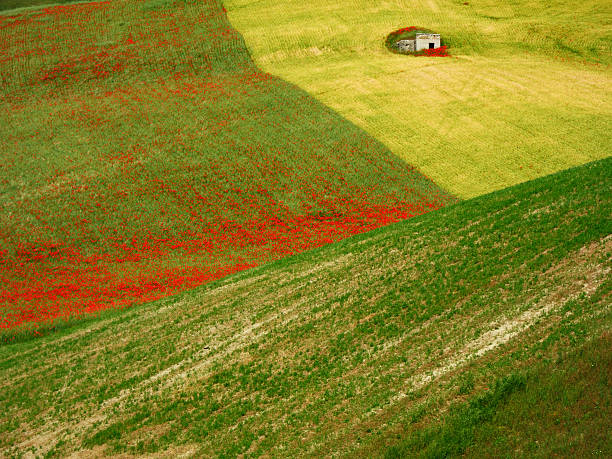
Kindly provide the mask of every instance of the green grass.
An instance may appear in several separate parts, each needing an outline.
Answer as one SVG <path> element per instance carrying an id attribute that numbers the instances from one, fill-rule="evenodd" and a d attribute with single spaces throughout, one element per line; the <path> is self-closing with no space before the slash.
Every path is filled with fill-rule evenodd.
<path id="1" fill-rule="evenodd" d="M 577 347 L 557 356 L 553 363 L 529 372 L 525 389 L 510 396 L 502 408 L 485 424 L 480 426 L 475 433 L 474 441 L 467 450 L 467 455 L 480 456 L 485 450 L 492 456 L 503 456 L 508 450 L 535 457 L 563 456 L 568 457 L 604 456 L 612 452 L 611 430 L 612 404 L 611 392 L 612 382 L 612 342 L 609 332 L 595 338 L 584 347 Z"/>
<path id="2" fill-rule="evenodd" d="M 471 457 L 573 457 L 604 456 L 612 452 L 612 440 L 610 436 L 612 409 L 612 337 L 608 331 L 584 344 L 560 352 L 552 362 L 541 363 L 519 374 L 514 374 L 500 379 L 483 393 L 464 403 L 452 406 L 440 425 L 413 431 L 410 436 L 386 451 L 386 458 L 411 457 L 450 457 L 464 455 Z"/>
<path id="3" fill-rule="evenodd" d="M 33 8 L 46 6 L 53 5 L 62 5 L 72 3 L 82 2 L 82 0 L 3 0 L 0 4 L 0 11 L 11 10 L 21 8 Z"/>
<path id="4" fill-rule="evenodd" d="M 492 441 L 492 429 L 503 425 L 508 447 L 537 452 L 584 451 L 572 438 L 595 439 L 594 448 L 608 448 L 598 433 L 608 427 L 609 396 L 604 392 L 609 366 L 591 373 L 589 361 L 608 366 L 609 357 L 592 352 L 610 341 L 593 341 L 611 327 L 612 205 L 608 188 L 612 177 L 612 159 L 607 159 L 490 194 L 228 277 L 189 292 L 122 311 L 108 311 L 93 319 L 39 338 L 0 346 L 0 454 L 66 455 L 79 450 L 84 454 L 146 454 L 236 457 L 344 454 L 370 457 L 413 438 L 432 439 L 439 451 L 466 452 Z M 564 413 L 544 415 L 541 427 L 519 421 L 565 403 L 582 419 L 574 425 Z M 449 435 L 452 425 L 476 417 L 459 439 Z M 602 411 L 584 405 L 586 386 L 592 389 Z M 542 402 L 520 410 L 536 393 Z M 562 370 L 546 379 L 547 368 L 556 366 Z M 502 441 L 493 451 L 508 452 Z M 516 413 L 518 424 L 512 424 L 510 413 Z M 536 439 L 543 449 L 531 449 Z M 584 358 L 583 367 L 572 363 Z"/>
<path id="5" fill-rule="evenodd" d="M 390 448 L 386 453 L 386 458 L 413 457 L 421 455 L 425 457 L 446 457 L 457 456 L 465 452 L 468 446 L 474 442 L 475 430 L 485 423 L 490 422 L 493 417 L 512 394 L 524 390 L 526 384 L 525 378 L 518 375 L 513 374 L 496 382 L 490 391 L 476 397 L 468 403 L 451 407 L 450 412 L 446 417 L 442 426 L 437 428 L 432 427 L 417 431 L 414 437 L 403 440 L 401 444 Z"/>
<path id="6" fill-rule="evenodd" d="M 502 3 L 490 0 L 472 0 L 466 6 L 462 0 L 433 0 L 424 2 L 351 0 L 277 1 L 225 0 L 231 22 L 242 33 L 258 66 L 299 86 L 373 135 L 399 156 L 420 169 L 447 190 L 465 199 L 610 155 L 612 107 L 612 48 L 611 3 L 596 0 L 572 1 L 520 0 Z M 453 58 L 416 58 L 389 53 L 383 44 L 388 33 L 407 26 L 425 27 L 441 34 Z"/>
<path id="7" fill-rule="evenodd" d="M 242 37 L 231 27 L 219 1 L 123 0 L 0 14 L 0 149 L 3 153 L 0 174 L 0 328 L 37 327 L 37 322 L 109 307 L 119 307 L 150 300 L 193 287 L 235 271 L 346 237 L 456 200 L 415 169 L 401 161 L 375 139 L 293 85 L 259 71 L 250 58 Z"/>
<path id="8" fill-rule="evenodd" d="M 37 340 L 29 333 L 1 335 L 11 343 L 0 346 L 0 456 L 128 455 L 267 456 L 330 455 L 387 456 L 561 456 L 610 455 L 610 352 L 612 241 L 611 158 L 478 198 L 216 281 L 202 287 L 130 309 L 106 311 L 84 320 L 66 319 L 48 325 Z M 221 7 L 157 0 L 144 3 L 116 1 L 111 14 L 94 12 L 77 36 L 97 51 L 83 56 L 68 46 L 40 54 L 60 42 L 77 44 L 74 17 L 45 19 L 28 10 L 30 29 L 8 14 L 1 22 L 23 28 L 19 34 L 0 33 L 15 61 L 0 67 L 4 121 L 0 126 L 5 160 L 1 167 L 1 256 L 23 249 L 12 242 L 61 237 L 89 255 L 116 248 L 101 236 L 112 229 L 124 244 L 153 231 L 157 237 L 176 236 L 194 224 L 185 201 L 189 194 L 150 188 L 151 179 L 165 179 L 205 194 L 213 188 L 226 196 L 210 219 L 236 218 L 234 186 L 257 189 L 251 146 L 261 147 L 281 170 L 297 169 L 302 184 L 316 182 L 317 175 L 351 167 L 352 187 L 383 185 L 390 197 L 406 191 L 396 174 L 403 166 L 387 149 L 297 89 L 275 79 L 274 88 L 236 84 L 236 68 L 254 70 L 240 37 L 230 32 L 230 43 L 201 38 L 228 26 L 222 16 L 206 26 L 197 19 Z M 473 196 L 609 154 L 610 74 L 609 11 L 589 1 L 577 5 L 521 0 L 513 3 L 432 1 L 416 6 L 402 2 L 227 2 L 232 20 L 245 34 L 258 63 L 307 89 L 461 196 Z M 441 32 L 459 59 L 434 61 L 392 56 L 382 48 L 388 31 L 418 23 Z M 147 262 L 153 273 L 203 262 L 190 255 L 177 253 Z M 293 209 L 301 206 L 288 176 L 281 174 L 274 196 Z M 70 64 L 76 80 L 39 81 L 42 73 Z M 193 171 L 225 157 L 220 181 Z M 211 83 L 221 85 L 224 97 L 188 96 Z M 150 39 L 138 55 L 130 57 L 129 36 Z M 294 140 L 316 147 L 319 156 L 305 161 Z M 366 154 L 345 162 L 343 144 L 357 145 Z M 442 192 L 416 174 L 417 194 Z M 117 63 L 122 72 L 100 78 L 93 71 L 112 69 Z M 142 267 L 130 264 L 119 271 L 128 279 Z M 164 21 L 178 12 L 179 31 Z M 70 232 L 86 215 L 89 220 L 80 233 Z M 240 144 L 242 156 L 221 146 Z M 234 247 L 222 253 L 230 259 L 241 252 Z M 278 147 L 291 153 L 276 163 Z M 211 119 L 231 128 L 220 134 Z M 261 118 L 252 118 L 263 106 L 270 110 Z M 415 112 L 430 115 L 414 125 Z M 326 185 L 320 190 L 327 195 L 338 189 Z M 98 213 L 93 203 L 103 203 L 106 212 Z"/>

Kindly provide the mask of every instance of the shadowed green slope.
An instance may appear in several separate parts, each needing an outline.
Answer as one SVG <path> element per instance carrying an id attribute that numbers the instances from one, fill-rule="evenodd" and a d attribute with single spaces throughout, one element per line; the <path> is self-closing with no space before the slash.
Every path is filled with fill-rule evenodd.
<path id="1" fill-rule="evenodd" d="M 533 457 L 576 457 L 603 456 L 612 453 L 612 439 L 610 435 L 612 411 L 612 335 L 609 329 L 582 345 L 561 347 L 554 358 L 537 364 L 525 371 L 502 378 L 467 403 L 453 406 L 441 426 L 427 426 L 427 421 L 413 427 L 410 437 L 386 451 L 386 458 L 409 457 L 447 457 L 465 454 L 469 457 L 486 457 L 497 458 L 511 455 Z M 462 387 L 468 387 L 471 379 L 465 378 Z"/>
<path id="2" fill-rule="evenodd" d="M 100 318 L 34 340 L 0 347 L 0 411 L 5 412 L 0 429 L 0 451 L 6 455 L 26 452 L 67 454 L 80 448 L 99 454 L 162 452 L 166 455 L 189 454 L 226 456 L 267 454 L 278 457 L 351 453 L 368 456 L 404 438 L 408 430 L 433 424 L 450 403 L 478 394 L 498 378 L 548 360 L 611 327 L 610 277 L 612 245 L 612 204 L 608 188 L 612 179 L 611 158 L 468 201 L 226 278 L 189 292 L 122 312 L 104 312 Z"/>
<path id="3" fill-rule="evenodd" d="M 4 11 L 9 10 L 20 8 L 39 7 L 51 5 L 56 5 L 74 3 L 80 2 L 83 0 L 3 0 L 0 4 L 0 11 Z"/>

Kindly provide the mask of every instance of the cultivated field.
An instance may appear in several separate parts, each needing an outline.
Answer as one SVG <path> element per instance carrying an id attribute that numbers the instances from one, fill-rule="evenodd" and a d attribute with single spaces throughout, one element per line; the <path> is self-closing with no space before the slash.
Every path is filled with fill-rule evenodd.
<path id="1" fill-rule="evenodd" d="M 121 0 L 49 7 L 0 15 L 0 192 L 0 328 L 9 329 L 111 307 L 122 307 L 172 294 L 240 270 L 435 209 L 456 200 L 372 138 L 294 86 L 259 71 L 251 61 L 241 37 L 230 27 L 221 4 L 217 1 Z"/>
<path id="2" fill-rule="evenodd" d="M 456 196 L 467 198 L 610 155 L 612 116 L 612 3 L 598 0 L 574 1 L 523 0 L 504 2 L 489 0 L 434 0 L 422 1 L 392 0 L 381 2 L 366 0 L 285 0 L 225 0 L 231 22 L 242 33 L 257 64 L 266 71 L 293 82 L 376 137 L 400 157 L 414 165 Z M 390 54 L 384 47 L 384 38 L 393 30 L 414 25 L 438 31 L 450 47 L 451 58 L 414 58 Z"/>
<path id="3" fill-rule="evenodd" d="M 612 194 L 612 74 L 612 6 L 593 0 L 573 2 L 466 0 L 386 1 L 118 0 L 15 9 L 42 5 L 42 0 L 5 0 L 0 7 L 0 173 L 0 457 L 108 456 L 207 457 L 385 456 L 564 457 L 612 456 Z M 384 50 L 387 33 L 412 24 L 442 33 L 452 57 L 406 57 Z M 603 159 L 544 177 L 536 177 L 599 158 Z"/>
<path id="4" fill-rule="evenodd" d="M 12 10 L 19 8 L 35 8 L 43 6 L 58 5 L 62 4 L 77 3 L 79 0 L 3 0 L 0 4 L 0 11 Z"/>
<path id="5" fill-rule="evenodd" d="M 473 455 L 513 451 L 520 455 L 582 457 L 611 452 L 610 435 L 612 368 L 610 360 L 612 213 L 609 186 L 612 179 L 612 158 L 445 208 L 226 278 L 183 294 L 123 311 L 104 311 L 101 317 L 41 338 L 0 347 L 0 455 L 38 454 L 65 455 L 80 450 L 82 455 L 158 453 L 163 456 L 185 455 L 235 457 L 349 454 L 370 457 L 399 442 L 388 454 L 423 451 L 436 455 L 461 453 L 471 444 Z M 444 415 L 451 403 L 469 401 Z"/>

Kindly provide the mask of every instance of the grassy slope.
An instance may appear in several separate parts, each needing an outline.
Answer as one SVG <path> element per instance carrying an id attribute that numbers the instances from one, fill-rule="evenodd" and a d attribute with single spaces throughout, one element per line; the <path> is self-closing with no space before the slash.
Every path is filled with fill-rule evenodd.
<path id="1" fill-rule="evenodd" d="M 450 403 L 476 396 L 502 376 L 554 362 L 611 327 L 612 205 L 608 188 L 612 177 L 611 158 L 465 202 L 248 271 L 180 295 L 123 311 L 106 311 L 100 318 L 41 338 L 0 347 L 0 412 L 4 413 L 0 430 L 0 450 L 5 455 L 28 451 L 65 454 L 82 448 L 99 454 L 156 452 L 232 456 L 242 452 L 254 455 L 291 456 L 301 454 L 353 453 L 369 456 L 424 427 L 434 425 Z M 610 414 L 585 420 L 580 432 L 604 430 Z M 489 437 L 477 433 L 474 438 L 486 443 Z"/>
<path id="2" fill-rule="evenodd" d="M 260 72 L 251 61 L 241 37 L 230 26 L 218 0 L 196 2 L 165 0 L 120 0 L 0 14 L 0 322 L 0 328 L 10 328 L 72 314 L 155 299 L 203 283 L 238 270 L 333 241 L 455 201 L 424 176 L 391 154 L 384 146 L 294 86 Z"/>
<path id="3" fill-rule="evenodd" d="M 0 4 L 0 11 L 13 10 L 13 9 L 22 8 L 38 7 L 42 6 L 55 5 L 74 3 L 78 2 L 83 0 L 3 0 Z"/>
<path id="4" fill-rule="evenodd" d="M 603 456 L 612 452 L 611 422 L 612 408 L 612 336 L 609 329 L 600 336 L 595 336 L 586 344 L 563 350 L 552 360 L 538 364 L 524 372 L 500 379 L 488 390 L 467 402 L 453 406 L 441 425 L 414 431 L 410 436 L 386 451 L 385 457 L 442 457 L 455 456 L 465 453 L 470 457 L 502 457 L 517 456 L 540 457 L 572 457 Z M 465 379 L 464 387 L 469 387 L 470 380 Z"/>
<path id="5" fill-rule="evenodd" d="M 461 197 L 471 197 L 610 155 L 612 107 L 612 48 L 611 3 L 592 0 L 577 3 L 573 1 L 521 0 L 500 3 L 492 0 L 474 0 L 465 5 L 463 0 L 391 1 L 350 0 L 276 1 L 224 0 L 231 22 L 244 36 L 256 62 L 267 71 L 295 83 L 376 137 L 407 162 L 415 165 L 441 185 Z M 451 58 L 409 58 L 388 53 L 383 44 L 388 32 L 413 24 L 439 31 L 450 46 Z"/>

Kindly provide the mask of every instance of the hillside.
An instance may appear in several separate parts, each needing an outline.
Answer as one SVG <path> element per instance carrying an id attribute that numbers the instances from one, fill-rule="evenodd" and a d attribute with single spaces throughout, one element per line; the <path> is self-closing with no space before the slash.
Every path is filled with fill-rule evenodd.
<path id="1" fill-rule="evenodd" d="M 413 444 L 415 431 L 425 432 L 417 444 L 426 449 L 428 439 L 453 446 L 452 427 L 460 419 L 479 419 L 478 430 L 468 424 L 455 454 L 474 444 L 501 448 L 498 438 L 538 455 L 609 452 L 606 435 L 611 415 L 609 348 L 612 236 L 612 159 L 606 159 L 464 202 L 222 279 L 188 292 L 123 311 L 104 311 L 101 316 L 42 337 L 0 347 L 0 411 L 4 413 L 0 430 L 0 454 L 68 454 L 82 449 L 81 455 L 160 453 L 164 455 L 275 456 L 350 454 L 369 456 L 396 444 L 390 456 Z M 570 406 L 582 416 L 579 424 L 534 402 L 534 393 L 554 407 Z M 542 413 L 540 425 L 510 423 L 536 413 Z M 465 403 L 445 413 L 453 402 Z M 543 440 L 539 445 L 527 443 L 530 438 Z M 497 425 L 507 427 L 500 435 L 495 430 Z"/>
<path id="2" fill-rule="evenodd" d="M 584 344 L 580 343 L 559 347 L 554 358 L 532 364 L 529 369 L 497 380 L 481 393 L 464 402 L 453 405 L 440 424 L 420 423 L 396 445 L 386 450 L 384 456 L 388 458 L 407 457 L 450 457 L 464 454 L 468 457 L 506 457 L 512 452 L 514 456 L 543 457 L 581 457 L 609 455 L 612 451 L 612 440 L 610 436 L 612 407 L 610 388 L 612 384 L 612 336 L 608 330 L 597 336 L 593 336 Z M 459 381 L 459 393 L 466 393 L 474 381 L 468 376 Z"/>
<path id="3" fill-rule="evenodd" d="M 0 11 L 12 10 L 20 8 L 35 8 L 43 6 L 56 5 L 60 5 L 78 2 L 80 0 L 4 0 L 0 5 Z"/>
<path id="4" fill-rule="evenodd" d="M 473 197 L 610 155 L 612 107 L 612 3 L 593 0 L 578 2 L 567 0 L 515 0 L 508 2 L 485 0 L 372 1 L 368 0 L 284 0 L 225 0 L 230 21 L 244 37 L 256 63 L 264 70 L 295 84 L 371 134 L 401 158 L 420 169 L 442 187 L 462 198 Z M 450 58 L 413 58 L 389 53 L 384 46 L 385 38 L 391 31 L 414 25 L 438 32 L 449 46 Z"/>
<path id="5" fill-rule="evenodd" d="M 435 209 L 457 200 L 365 133 L 294 86 L 260 71 L 252 62 L 240 35 L 230 26 L 221 3 L 216 0 L 197 1 L 145 0 L 117 0 L 23 9 L 0 14 L 0 292 L 0 329 L 37 328 L 57 318 L 74 317 L 111 307 L 120 308 L 160 298 L 257 265 Z"/>

